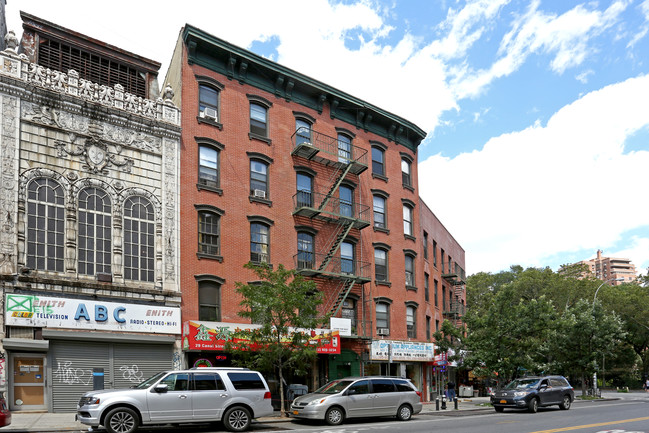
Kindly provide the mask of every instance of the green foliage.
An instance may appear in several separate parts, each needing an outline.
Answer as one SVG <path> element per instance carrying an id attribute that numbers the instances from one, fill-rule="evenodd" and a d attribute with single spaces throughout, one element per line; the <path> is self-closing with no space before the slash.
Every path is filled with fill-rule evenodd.
<path id="1" fill-rule="evenodd" d="M 283 370 L 290 369 L 299 374 L 305 374 L 317 354 L 315 347 L 309 345 L 308 336 L 301 332 L 297 332 L 294 328 L 300 328 L 304 330 L 314 329 L 323 323 L 327 318 L 318 317 L 318 307 L 322 302 L 322 293 L 318 291 L 315 282 L 303 278 L 293 270 L 286 269 L 281 263 L 275 271 L 267 265 L 255 265 L 250 263 L 244 266 L 254 271 L 260 281 L 253 284 L 236 283 L 237 291 L 243 298 L 240 304 L 243 308 L 238 314 L 242 317 L 250 319 L 252 323 L 260 324 L 261 328 L 250 330 L 239 330 L 227 345 L 228 350 L 234 350 L 240 355 L 239 363 L 257 369 L 277 372 L 279 377 L 282 410 L 284 413 Z"/>

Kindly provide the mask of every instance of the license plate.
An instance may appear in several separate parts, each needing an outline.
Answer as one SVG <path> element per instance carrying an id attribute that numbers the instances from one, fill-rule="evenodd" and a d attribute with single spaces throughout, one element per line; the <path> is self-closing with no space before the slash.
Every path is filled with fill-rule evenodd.
<path id="1" fill-rule="evenodd" d="M 504 400 L 500 400 L 501 405 L 502 404 L 506 404 L 507 402 L 507 401 L 503 399 Z"/>
<path id="2" fill-rule="evenodd" d="M 293 413 L 294 415 L 298 415 L 298 411 L 296 410 L 294 410 Z"/>

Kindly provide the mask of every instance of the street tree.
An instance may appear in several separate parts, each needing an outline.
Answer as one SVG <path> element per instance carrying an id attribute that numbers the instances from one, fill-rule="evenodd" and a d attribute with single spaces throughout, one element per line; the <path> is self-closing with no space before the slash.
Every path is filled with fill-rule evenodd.
<path id="1" fill-rule="evenodd" d="M 238 331 L 233 340 L 228 343 L 230 348 L 237 350 L 245 364 L 263 370 L 274 370 L 278 375 L 281 412 L 285 417 L 284 384 L 284 372 L 289 368 L 298 375 L 305 374 L 317 355 L 315 346 L 309 344 L 309 336 L 305 333 L 322 325 L 326 318 L 318 316 L 318 308 L 322 302 L 322 293 L 318 291 L 315 282 L 305 279 L 293 270 L 287 269 L 281 264 L 274 270 L 266 264 L 258 265 L 249 263 L 244 266 L 254 271 L 260 281 L 253 283 L 236 282 L 236 291 L 242 296 L 240 316 L 249 319 L 252 323 L 260 324 L 260 328 Z"/>

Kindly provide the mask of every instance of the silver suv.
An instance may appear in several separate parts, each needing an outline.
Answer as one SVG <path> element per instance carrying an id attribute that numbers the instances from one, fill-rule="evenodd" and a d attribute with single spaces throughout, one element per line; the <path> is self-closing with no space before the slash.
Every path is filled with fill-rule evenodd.
<path id="1" fill-rule="evenodd" d="M 296 418 L 325 420 L 329 425 L 337 425 L 342 423 L 346 418 L 384 416 L 394 416 L 400 420 L 406 421 L 422 410 L 421 394 L 417 389 L 408 379 L 379 376 L 353 377 L 336 380 L 329 383 L 309 394 L 296 398 L 291 404 L 291 415 Z"/>
<path id="2" fill-rule="evenodd" d="M 134 433 L 141 425 L 172 424 L 199 422 L 222 422 L 226 429 L 233 432 L 240 432 L 249 429 L 252 419 L 272 414 L 271 395 L 266 381 L 259 372 L 241 368 L 199 368 L 187 370 L 165 371 L 157 374 L 132 388 L 127 389 L 94 391 L 88 392 L 81 397 L 77 409 L 77 419 L 82 423 L 95 428 L 103 425 L 109 433 Z"/>

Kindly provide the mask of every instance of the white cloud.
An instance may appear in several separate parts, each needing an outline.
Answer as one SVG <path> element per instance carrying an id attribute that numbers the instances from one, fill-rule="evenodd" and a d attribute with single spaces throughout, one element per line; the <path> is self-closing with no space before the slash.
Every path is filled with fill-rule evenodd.
<path id="1" fill-rule="evenodd" d="M 545 127 L 539 124 L 490 139 L 483 148 L 451 159 L 436 155 L 420 163 L 419 171 L 421 195 L 467 251 L 467 270 L 471 272 L 506 269 L 513 264 L 532 266 L 544 265 L 539 259 L 563 251 L 597 248 L 602 245 L 612 245 L 623 232 L 646 224 L 646 214 L 624 211 L 644 193 L 646 167 L 649 163 L 649 152 L 645 151 L 623 154 L 623 145 L 626 137 L 649 124 L 649 76 L 640 76 L 590 93 L 555 113 Z M 453 179 L 453 196 L 461 200 L 441 200 L 435 188 L 427 188 L 439 179 Z M 601 222 L 616 221 L 612 225 Z"/>

